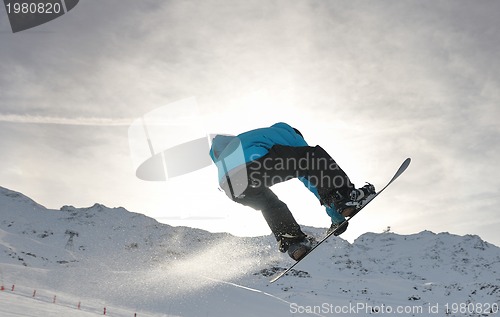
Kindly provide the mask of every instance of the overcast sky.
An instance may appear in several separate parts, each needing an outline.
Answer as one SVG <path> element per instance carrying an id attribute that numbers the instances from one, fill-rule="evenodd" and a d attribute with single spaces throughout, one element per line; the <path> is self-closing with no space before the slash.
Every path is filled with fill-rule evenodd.
<path id="1" fill-rule="evenodd" d="M 33 29 L 12 34 L 4 9 L 0 10 L 0 185 L 23 193 L 49 208 L 71 205 L 84 208 L 98 202 L 111 207 L 121 206 L 168 223 L 244 235 L 266 234 L 270 232 L 259 212 L 237 205 L 217 190 L 217 179 L 214 166 L 162 183 L 137 180 L 128 141 L 128 127 L 135 119 L 155 109 L 188 98 L 196 97 L 199 119 L 206 133 L 237 133 L 283 121 L 299 129 L 310 144 L 323 146 L 360 187 L 366 180 L 381 188 L 406 157 L 414 159 L 406 174 L 355 219 L 344 237 L 351 241 L 365 231 L 380 232 L 388 226 L 398 233 L 407 234 L 425 230 L 477 235 L 500 246 L 499 193 L 500 116 L 499 1 L 219 1 L 164 1 L 84 0 L 64 16 Z M 302 224 L 328 228 L 330 220 L 315 199 L 298 181 L 291 181 L 274 188 Z"/>

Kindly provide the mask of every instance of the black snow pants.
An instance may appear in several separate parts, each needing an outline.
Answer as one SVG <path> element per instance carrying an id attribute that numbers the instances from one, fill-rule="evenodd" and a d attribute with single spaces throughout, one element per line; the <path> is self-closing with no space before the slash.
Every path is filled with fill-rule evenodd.
<path id="1" fill-rule="evenodd" d="M 295 178 L 301 177 L 306 178 L 310 185 L 315 187 L 321 202 L 328 201 L 328 197 L 337 191 L 344 195 L 351 191 L 353 186 L 346 174 L 326 151 L 319 146 L 312 147 L 308 146 L 300 147 L 276 145 L 270 149 L 268 154 L 254 161 L 248 163 L 245 170 L 240 171 L 238 176 L 227 177 L 226 184 L 221 186 L 229 197 L 238 203 L 261 211 L 272 232 L 279 241 L 283 235 L 300 236 L 304 234 L 285 203 L 274 194 L 269 187 L 275 184 Z M 232 186 L 236 182 L 248 182 L 245 190 L 237 196 L 233 194 Z"/>

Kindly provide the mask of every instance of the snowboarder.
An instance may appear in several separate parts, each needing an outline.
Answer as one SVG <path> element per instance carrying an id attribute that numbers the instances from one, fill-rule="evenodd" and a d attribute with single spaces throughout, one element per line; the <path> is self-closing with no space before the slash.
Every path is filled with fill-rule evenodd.
<path id="1" fill-rule="evenodd" d="M 269 188 L 273 185 L 297 177 L 317 197 L 331 219 L 331 225 L 329 231 L 337 229 L 354 211 L 358 204 L 375 194 L 374 185 L 368 184 L 357 190 L 346 174 L 321 146 L 308 146 L 300 131 L 285 123 L 276 123 L 270 127 L 257 129 L 242 133 L 236 136 L 216 135 L 212 141 L 210 155 L 218 169 L 220 187 L 234 201 L 261 211 L 276 239 L 280 252 L 288 252 L 289 256 L 295 260 L 301 259 L 313 247 L 314 239 L 304 234 L 285 203 L 280 200 Z M 339 235 L 347 229 L 348 222 L 345 222 L 335 235 Z"/>

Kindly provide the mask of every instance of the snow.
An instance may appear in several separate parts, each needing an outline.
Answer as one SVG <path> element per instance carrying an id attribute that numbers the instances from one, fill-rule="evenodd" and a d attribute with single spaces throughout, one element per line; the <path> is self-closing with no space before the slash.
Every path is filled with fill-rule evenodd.
<path id="1" fill-rule="evenodd" d="M 75 309 L 38 300 L 33 299 L 25 296 L 21 296 L 15 293 L 5 292 L 0 292 L 0 315 L 4 317 L 31 316 L 35 317 L 43 315 L 48 316 L 63 316 L 86 317 L 96 316 L 98 314 Z"/>
<path id="2" fill-rule="evenodd" d="M 357 316 L 391 313 L 390 309 L 404 309 L 400 315 L 445 316 L 447 307 L 451 316 L 494 316 L 500 302 L 500 248 L 472 235 L 463 236 L 425 231 L 411 235 L 400 235 L 393 233 L 366 233 L 352 243 L 337 237 L 329 240 L 301 263 L 290 274 L 273 284 L 269 284 L 270 274 L 291 264 L 291 259 L 278 252 L 272 237 L 241 238 L 222 233 L 215 234 L 192 228 L 170 226 L 123 208 L 111 208 L 98 204 L 87 208 L 63 207 L 59 210 L 47 209 L 22 194 L 0 187 L 0 281 L 6 290 L 0 292 L 0 316 L 83 316 L 102 315 L 105 306 L 109 316 L 276 316 L 325 316 L 353 314 Z M 305 228 L 308 233 L 320 237 L 327 229 Z M 82 310 L 75 308 L 80 301 Z M 34 289 L 38 295 L 32 297 Z"/>

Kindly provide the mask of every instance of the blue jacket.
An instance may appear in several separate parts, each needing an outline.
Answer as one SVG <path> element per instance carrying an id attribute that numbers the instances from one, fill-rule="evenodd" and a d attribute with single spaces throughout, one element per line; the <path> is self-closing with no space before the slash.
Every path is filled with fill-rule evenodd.
<path id="1" fill-rule="evenodd" d="M 226 158 L 222 153 L 231 142 L 235 143 L 239 141 L 243 156 L 240 157 L 239 165 L 245 164 L 264 156 L 268 153 L 270 148 L 277 144 L 291 146 L 306 146 L 308 145 L 302 136 L 296 132 L 292 127 L 285 123 L 277 123 L 268 128 L 262 128 L 253 130 L 234 136 L 218 135 L 213 139 L 212 146 L 210 150 L 210 155 L 215 164 L 221 156 Z M 234 144 L 235 147 L 233 151 L 239 146 Z"/>
<path id="2" fill-rule="evenodd" d="M 274 145 L 298 146 L 309 146 L 304 139 L 296 130 L 289 125 L 283 122 L 274 124 L 270 127 L 257 129 L 242 133 L 236 136 L 218 135 L 213 139 L 210 155 L 218 169 L 219 181 L 223 180 L 228 172 L 245 164 L 265 156 Z M 299 178 L 304 184 L 307 187 L 319 198 L 316 188 L 310 184 L 308 180 L 304 178 Z M 223 162 L 220 158 L 224 158 Z"/>
<path id="3" fill-rule="evenodd" d="M 281 122 L 275 124 L 270 127 L 257 129 L 242 133 L 236 136 L 218 135 L 213 139 L 211 148 L 209 154 L 216 165 L 218 169 L 219 182 L 223 181 L 227 173 L 232 170 L 243 166 L 250 162 L 258 159 L 269 153 L 269 149 L 275 145 L 296 146 L 309 146 L 300 133 L 296 130 L 286 123 Z M 319 199 L 318 191 L 305 177 L 299 177 L 299 180 Z M 343 220 L 343 217 L 330 207 L 326 207 L 327 214 L 336 222 Z"/>

